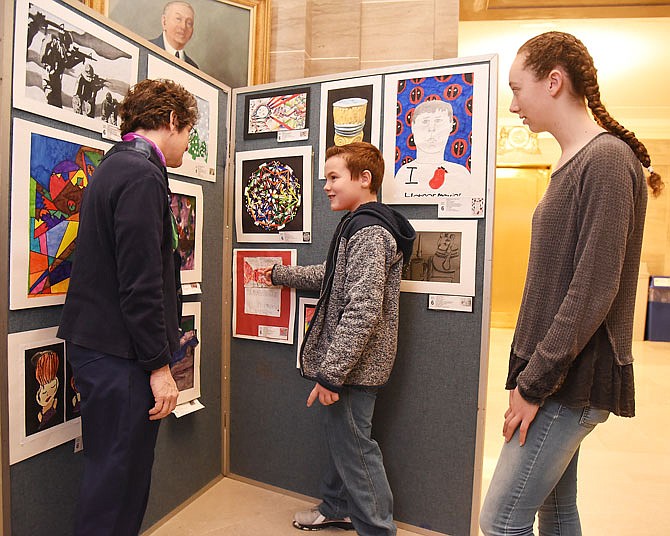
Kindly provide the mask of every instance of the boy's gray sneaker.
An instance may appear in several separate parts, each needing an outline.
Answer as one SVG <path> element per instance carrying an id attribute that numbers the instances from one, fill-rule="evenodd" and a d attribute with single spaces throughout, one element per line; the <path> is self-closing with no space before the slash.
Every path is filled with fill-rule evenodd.
<path id="1" fill-rule="evenodd" d="M 339 528 L 345 530 L 354 530 L 350 517 L 346 517 L 339 519 L 333 519 L 327 518 L 320 512 L 318 508 L 314 508 L 310 510 L 297 512 L 294 514 L 293 526 L 296 528 L 301 530 L 312 531 L 328 528 Z"/>

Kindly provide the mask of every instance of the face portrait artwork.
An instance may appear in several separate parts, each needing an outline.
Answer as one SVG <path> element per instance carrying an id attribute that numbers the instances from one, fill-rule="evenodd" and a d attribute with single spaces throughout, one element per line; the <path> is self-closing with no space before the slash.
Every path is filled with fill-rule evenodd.
<path id="1" fill-rule="evenodd" d="M 472 75 L 465 74 L 449 76 L 402 80 L 398 82 L 397 107 L 396 159 L 394 165 L 396 180 L 403 184 L 407 191 L 415 193 L 445 191 L 460 189 L 470 180 L 470 143 L 472 128 Z"/>
<path id="2" fill-rule="evenodd" d="M 487 159 L 486 112 L 488 71 L 477 64 L 457 68 L 443 68 L 413 73 L 401 73 L 385 76 L 384 130 L 383 143 L 385 160 L 394 164 L 387 166 L 387 176 L 382 187 L 382 202 L 390 204 L 439 204 L 440 217 L 483 217 L 486 192 Z"/>
<path id="3" fill-rule="evenodd" d="M 178 2 L 174 2 L 167 5 L 161 19 L 162 27 L 169 43 L 174 49 L 179 50 L 183 49 L 190 40 L 193 34 L 194 28 L 194 21 L 195 15 L 191 7 L 183 3 Z"/>
<path id="4" fill-rule="evenodd" d="M 24 352 L 25 360 L 25 417 L 26 437 L 64 422 L 65 409 L 64 402 L 65 385 L 64 380 L 64 343 L 29 349 Z"/>

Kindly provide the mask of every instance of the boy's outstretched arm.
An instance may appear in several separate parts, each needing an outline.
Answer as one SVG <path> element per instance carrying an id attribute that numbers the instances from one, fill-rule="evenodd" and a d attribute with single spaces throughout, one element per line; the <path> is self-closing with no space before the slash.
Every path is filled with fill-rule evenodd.
<path id="1" fill-rule="evenodd" d="M 339 400 L 339 395 L 337 392 L 331 391 L 317 383 L 316 383 L 307 400 L 307 407 L 311 407 L 314 402 L 317 398 L 321 404 L 325 406 L 333 404 Z"/>

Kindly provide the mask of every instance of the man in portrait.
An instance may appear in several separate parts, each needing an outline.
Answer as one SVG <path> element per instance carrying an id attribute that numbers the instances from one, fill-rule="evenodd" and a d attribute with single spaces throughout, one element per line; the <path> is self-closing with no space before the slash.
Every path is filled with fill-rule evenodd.
<path id="1" fill-rule="evenodd" d="M 193 34 L 195 13 L 193 8 L 188 2 L 180 1 L 171 1 L 165 4 L 162 15 L 161 20 L 163 30 L 162 34 L 150 41 L 165 50 L 169 53 L 185 61 L 198 69 L 197 63 L 186 53 L 184 49 L 186 45 L 190 40 Z"/>
<path id="2" fill-rule="evenodd" d="M 421 102 L 414 110 L 411 121 L 412 134 L 416 148 L 416 158 L 402 166 L 398 171 L 395 178 L 402 183 L 407 192 L 417 191 L 434 192 L 442 189 L 456 191 L 461 191 L 469 184 L 470 172 L 463 166 L 454 162 L 450 162 L 445 159 L 445 151 L 453 125 L 453 109 L 450 103 L 438 100 Z"/>

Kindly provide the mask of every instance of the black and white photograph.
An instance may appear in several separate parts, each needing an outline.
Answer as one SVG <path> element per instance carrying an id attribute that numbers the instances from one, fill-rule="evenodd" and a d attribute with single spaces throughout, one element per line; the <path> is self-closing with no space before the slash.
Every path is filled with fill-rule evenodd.
<path id="1" fill-rule="evenodd" d="M 13 100 L 14 106 L 30 112 L 102 133 L 109 125 L 119 126 L 118 107 L 132 85 L 137 82 L 139 49 L 127 41 L 93 23 L 76 12 L 50 0 L 18 1 L 16 8 L 16 27 L 14 57 Z"/>

